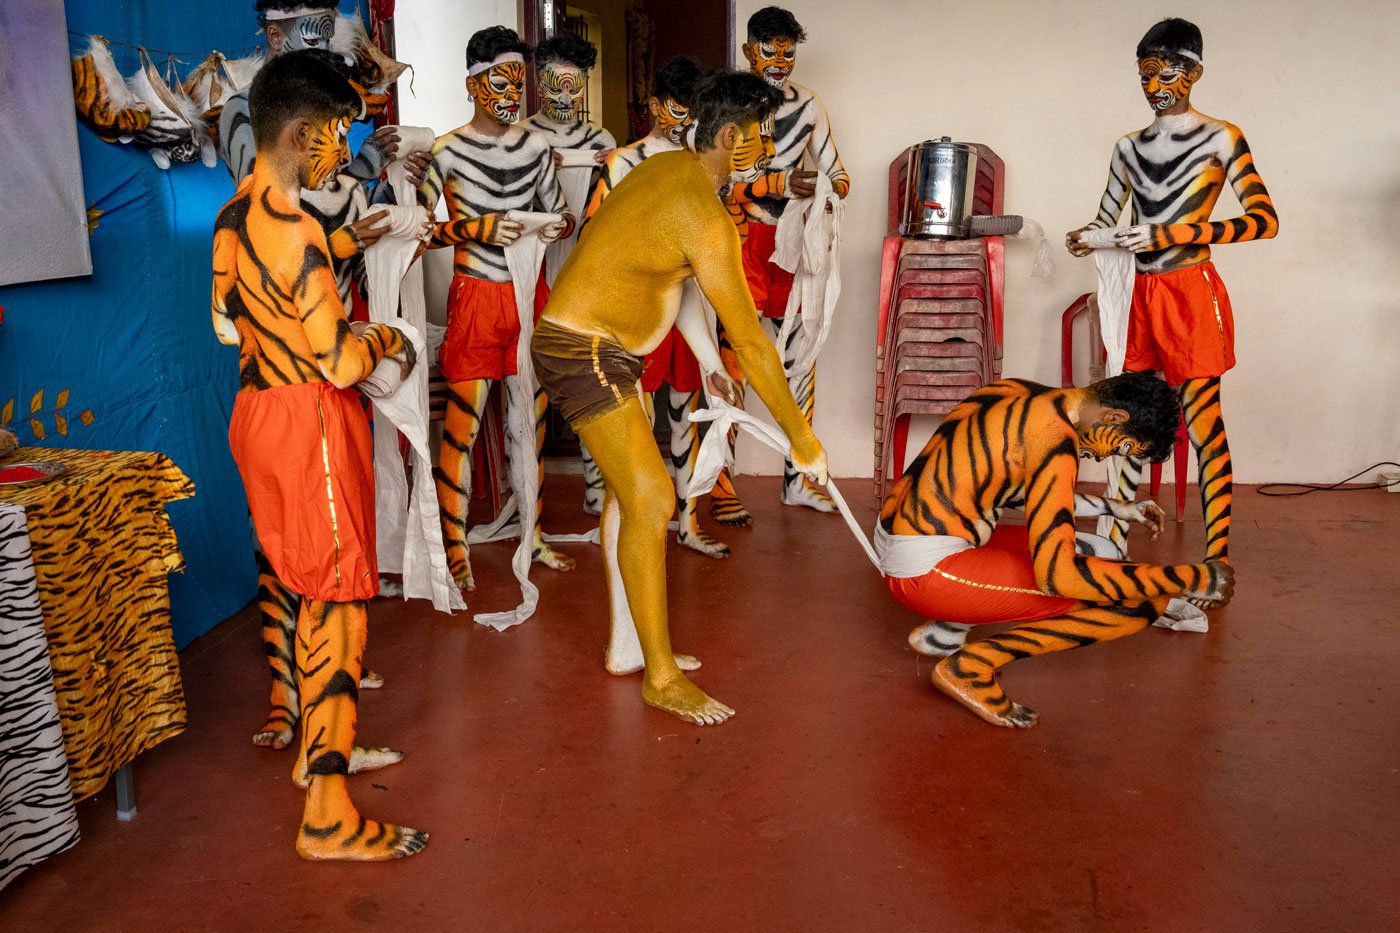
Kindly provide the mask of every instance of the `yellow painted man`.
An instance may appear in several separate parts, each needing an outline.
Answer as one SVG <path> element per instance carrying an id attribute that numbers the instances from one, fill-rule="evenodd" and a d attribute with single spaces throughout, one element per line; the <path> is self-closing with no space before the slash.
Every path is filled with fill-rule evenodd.
<path id="1" fill-rule="evenodd" d="M 776 110 L 781 95 L 755 75 L 721 71 L 704 79 L 694 93 L 695 150 L 660 153 L 638 166 L 615 188 L 588 225 L 558 279 L 532 340 L 533 361 L 542 386 L 596 459 L 606 486 L 602 530 L 610 599 L 630 609 L 630 620 L 614 611 L 606 667 L 615 674 L 645 668 L 642 692 L 645 703 L 700 725 L 721 723 L 735 712 L 698 689 L 681 671 L 699 666 L 695 659 L 671 653 L 665 582 L 666 525 L 674 509 L 673 489 L 636 389 L 644 356 L 658 345 L 676 322 L 683 282 L 693 276 L 723 324 L 745 375 L 792 443 L 794 464 L 816 483 L 826 483 L 828 459 L 793 398 L 776 351 L 764 335 L 744 276 L 738 233 L 716 193 L 730 178 L 735 150 L 759 138 L 759 124 Z"/>

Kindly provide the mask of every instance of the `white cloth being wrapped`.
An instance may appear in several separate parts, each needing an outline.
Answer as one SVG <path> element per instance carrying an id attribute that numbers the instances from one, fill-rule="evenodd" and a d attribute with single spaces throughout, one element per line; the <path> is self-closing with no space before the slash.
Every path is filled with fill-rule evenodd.
<path id="1" fill-rule="evenodd" d="M 538 493 L 538 463 L 536 458 L 534 400 L 538 388 L 530 348 L 534 327 L 534 295 L 547 244 L 541 241 L 540 234 L 545 228 L 562 220 L 561 214 L 509 211 L 506 218 L 523 224 L 521 236 L 503 249 L 511 276 L 520 323 L 520 334 L 517 346 L 517 376 L 507 378 L 506 428 L 511 484 L 516 493 L 520 543 L 513 557 L 512 568 L 521 588 L 521 602 L 514 610 L 475 614 L 478 623 L 500 630 L 522 623 L 532 615 L 538 602 L 538 590 L 529 579 Z M 492 527 L 504 525 L 499 517 Z M 469 541 L 480 540 L 469 535 Z"/>
<path id="2" fill-rule="evenodd" d="M 599 150 L 589 149 L 555 149 L 555 154 L 560 157 L 561 164 L 555 171 L 568 208 L 579 222 L 568 238 L 562 238 L 549 246 L 545 255 L 545 281 L 552 288 L 562 267 L 572 251 L 579 235 L 590 192 L 590 182 L 598 165 L 595 158 Z"/>
<path id="3" fill-rule="evenodd" d="M 429 354 L 422 265 L 412 260 L 425 234 L 426 211 L 418 205 L 401 158 L 387 169 L 399 204 L 377 208 L 390 214 L 390 230 L 365 252 L 370 320 L 398 327 L 415 347 L 418 363 L 405 381 L 401 377 L 397 361 L 383 360 L 363 387 L 374 402 L 375 417 L 374 448 L 377 554 L 380 571 L 402 574 L 404 598 L 428 598 L 439 612 L 467 608 L 448 570 L 439 518 L 428 433 L 428 384 Z M 432 146 L 433 133 L 425 128 L 400 127 L 401 152 L 406 154 Z M 398 440 L 399 432 L 408 439 L 411 451 L 412 488 L 410 492 Z"/>
<path id="4" fill-rule="evenodd" d="M 788 199 L 776 228 L 773 262 L 795 276 L 777 343 L 778 347 L 786 347 L 793 329 L 801 325 L 801 339 L 787 374 L 790 380 L 803 378 L 811 369 L 828 337 L 841 289 L 839 257 L 845 209 L 844 201 L 835 193 L 827 176 L 819 172 L 815 179 L 815 191 L 812 197 Z"/>

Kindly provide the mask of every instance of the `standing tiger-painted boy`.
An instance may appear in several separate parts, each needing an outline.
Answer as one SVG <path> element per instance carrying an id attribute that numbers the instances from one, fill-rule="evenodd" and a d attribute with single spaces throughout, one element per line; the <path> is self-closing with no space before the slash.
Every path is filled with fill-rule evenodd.
<path id="1" fill-rule="evenodd" d="M 1054 389 L 1021 380 L 1002 380 L 978 390 L 950 413 L 887 497 L 876 531 L 876 549 L 889 587 L 898 602 L 931 621 L 915 629 L 909 641 L 919 652 L 942 658 L 931 675 L 934 685 L 990 724 L 1021 728 L 1035 725 L 1037 713 L 1008 699 L 998 682 L 998 671 L 1012 661 L 1132 635 L 1157 619 L 1183 610 L 1182 600 L 1225 605 L 1233 594 L 1233 569 L 1223 561 L 1167 566 L 1125 562 L 1107 539 L 1075 532 L 1075 516 L 1107 516 L 1145 524 L 1156 537 L 1165 516 L 1151 501 L 1133 503 L 1075 493 L 1079 459 L 1118 455 L 1160 460 L 1171 452 L 1177 421 L 1177 400 L 1168 385 L 1147 374 L 1124 374 L 1081 389 Z M 963 644 L 972 624 L 1019 623 L 986 639 Z M 1026 526 L 1000 524 L 1004 509 L 1025 507 Z"/>
<path id="2" fill-rule="evenodd" d="M 448 298 L 447 333 L 438 358 L 448 389 L 444 429 L 435 476 L 447 561 L 455 582 L 463 590 L 474 589 L 467 537 L 471 453 L 493 381 L 504 382 L 508 407 L 534 406 L 537 458 L 542 447 L 547 399 L 541 391 L 528 399 L 516 373 L 519 312 L 504 249 L 520 237 L 523 224 L 506 216 L 511 211 L 541 211 L 560 215 L 563 220 L 546 228 L 539 238 L 547 243 L 569 235 L 575 225 L 555 173 L 551 147 L 542 135 L 517 126 L 530 49 L 513 30 L 496 25 L 471 35 L 466 52 L 466 89 L 475 106 L 470 122 L 437 139 L 421 193 L 430 211 L 443 197 L 450 218 L 436 227 L 431 246 L 454 248 L 454 274 Z M 545 543 L 537 510 L 533 539 L 533 559 L 557 570 L 571 570 L 575 562 Z M 536 316 L 550 293 L 541 276 L 533 294 Z M 542 485 L 542 462 L 536 480 Z"/>
<path id="3" fill-rule="evenodd" d="M 741 47 L 752 72 L 782 92 L 782 102 L 766 133 L 774 152 L 760 174 L 740 175 L 728 201 L 742 230 L 745 273 L 757 308 L 774 340 L 779 335 L 794 282 L 794 275 L 773 262 L 777 224 L 789 198 L 811 197 L 817 172 L 827 175 L 837 196 L 846 198 L 850 183 L 835 144 L 825 106 L 812 90 L 791 80 L 798 44 L 806 39 L 805 31 L 790 11 L 772 5 L 755 12 L 747 22 L 747 42 Z M 785 466 L 781 502 L 834 513 L 832 501 L 788 462 Z M 712 515 L 722 524 L 747 525 L 753 520 L 734 492 L 730 470 L 723 471 L 711 496 Z M 809 423 L 813 417 L 815 398 L 815 366 L 810 372 L 791 375 L 793 392 Z M 800 321 L 785 347 L 777 348 L 789 368 L 800 343 Z M 727 360 L 732 360 L 722 334 L 720 347 Z M 743 375 L 731 364 L 730 375 L 738 381 Z"/>
<path id="4" fill-rule="evenodd" d="M 415 363 L 413 349 L 398 330 L 385 324 L 350 325 L 338 295 L 325 234 L 299 205 L 300 191 L 324 185 L 349 159 L 346 132 L 361 103 L 352 86 L 331 66 L 306 50 L 277 57 L 259 72 L 249 92 L 258 162 L 217 216 L 213 251 L 213 325 L 220 342 L 239 347 L 240 387 L 230 425 L 230 446 L 241 475 L 264 555 L 277 577 L 300 601 L 294 648 L 297 691 L 303 702 L 301 744 L 293 778 L 308 788 L 296 851 L 307 859 L 380 860 L 412 855 L 426 845 L 426 833 L 361 817 L 350 798 L 347 782 L 354 750 L 358 693 L 367 628 L 366 602 L 377 593 L 371 441 L 367 418 L 353 387 L 387 357 L 408 370 Z"/>
<path id="5" fill-rule="evenodd" d="M 1278 232 L 1278 217 L 1242 132 L 1232 124 L 1202 114 L 1191 106 L 1190 93 L 1204 72 L 1202 35 L 1196 25 L 1181 19 L 1165 19 L 1148 30 L 1136 48 L 1141 87 L 1154 114 L 1152 125 L 1119 139 L 1112 154 L 1109 177 L 1096 219 L 1066 236 L 1069 252 L 1080 257 L 1092 251 L 1080 236 L 1087 230 L 1113 227 L 1131 195 L 1134 223 L 1115 234 L 1116 244 L 1137 254 L 1124 371 L 1159 371 L 1168 383 L 1178 387 L 1188 435 L 1197 455 L 1207 544 L 1206 559 L 1227 560 L 1232 496 L 1232 464 L 1220 402 L 1222 374 L 1235 365 L 1233 321 L 1229 296 L 1211 261 L 1211 245 L 1270 238 Z M 1210 222 L 1210 215 L 1225 184 L 1229 183 L 1245 214 L 1229 220 Z M 1131 460 L 1119 475 L 1117 495 L 1130 500 L 1135 494 L 1143 464 Z M 1115 521 L 1111 538 L 1124 547 L 1126 525 Z"/>

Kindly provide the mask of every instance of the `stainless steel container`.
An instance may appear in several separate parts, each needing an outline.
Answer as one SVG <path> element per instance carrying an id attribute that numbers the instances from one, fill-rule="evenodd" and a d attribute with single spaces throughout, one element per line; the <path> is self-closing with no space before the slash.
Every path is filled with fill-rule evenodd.
<path id="1" fill-rule="evenodd" d="M 900 235 L 907 237 L 945 239 L 967 238 L 970 234 L 969 220 L 972 215 L 978 154 L 973 146 L 953 141 L 945 135 L 942 139 L 926 141 L 909 149 Z"/>

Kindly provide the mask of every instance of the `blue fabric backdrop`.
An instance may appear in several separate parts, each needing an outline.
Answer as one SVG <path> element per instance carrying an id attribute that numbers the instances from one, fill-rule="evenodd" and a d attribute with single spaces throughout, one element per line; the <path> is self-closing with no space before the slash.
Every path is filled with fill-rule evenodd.
<path id="1" fill-rule="evenodd" d="M 90 277 L 0 289 L 5 322 L 0 327 L 0 409 L 12 398 L 15 412 L 10 425 L 24 444 L 58 447 L 162 451 L 196 483 L 197 496 L 169 509 L 188 566 L 170 578 L 175 642 L 180 648 L 250 602 L 257 590 L 245 496 L 227 444 L 227 427 L 237 386 L 237 352 L 216 342 L 210 316 L 212 222 L 219 207 L 233 194 L 226 168 L 183 164 L 161 171 L 141 148 L 105 143 L 80 124 L 79 139 L 86 203 L 99 214 L 90 240 L 94 271 Z M 178 0 L 66 0 L 68 29 L 134 45 L 184 51 L 183 76 L 213 48 L 233 54 L 260 43 L 252 1 L 192 5 Z M 123 75 L 137 68 L 137 52 L 114 45 L 112 50 Z M 36 428 L 29 418 L 30 401 L 43 391 Z M 74 120 L 72 109 L 53 118 Z M 66 405 L 55 407 L 66 389 Z M 75 50 L 85 41 L 71 38 Z"/>

